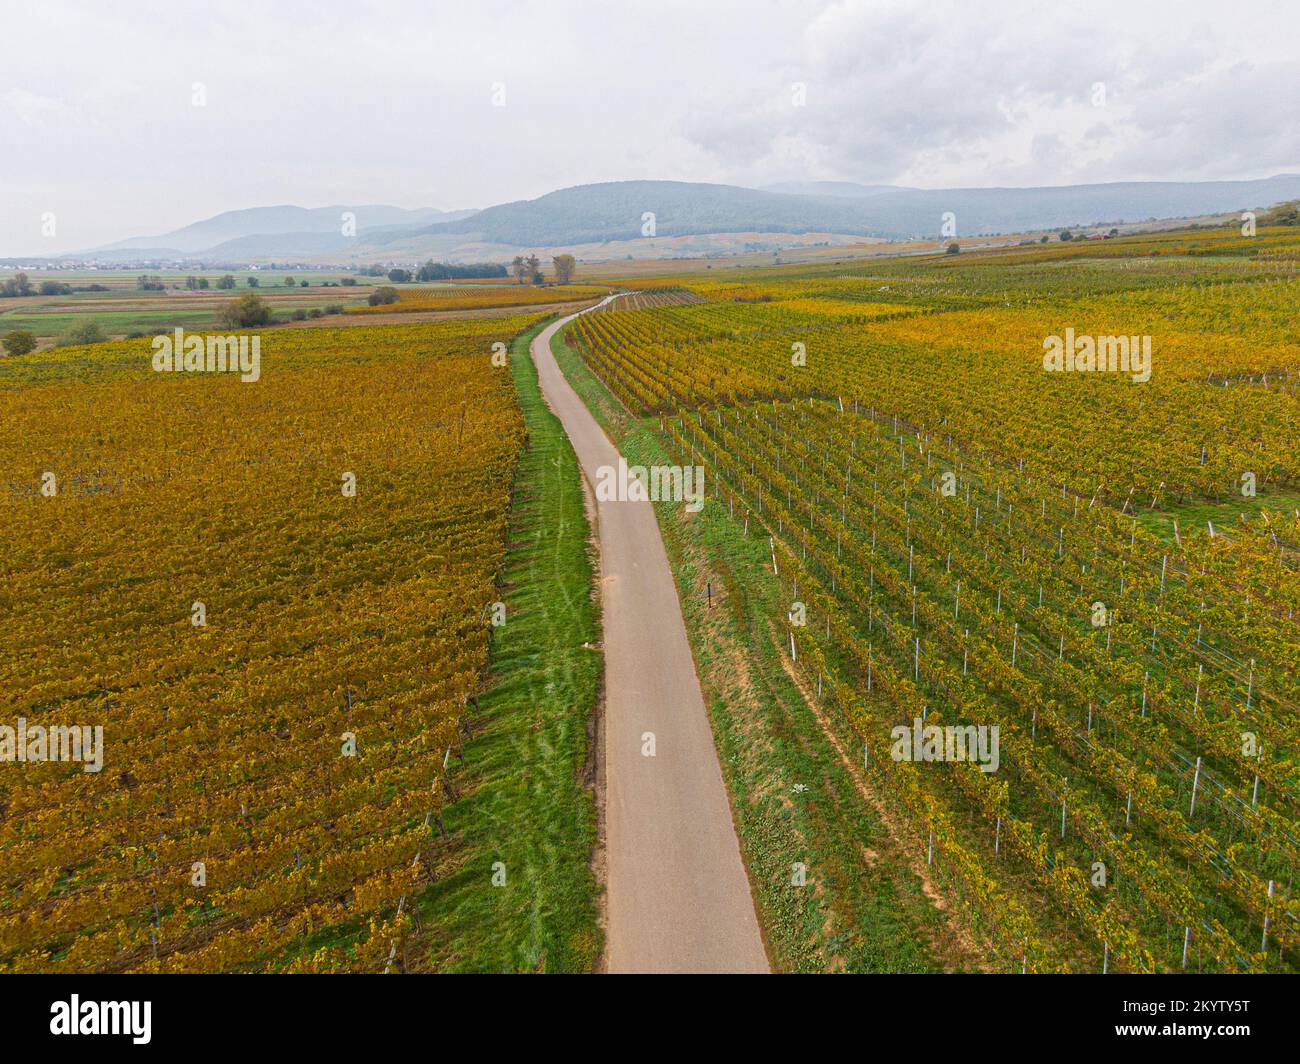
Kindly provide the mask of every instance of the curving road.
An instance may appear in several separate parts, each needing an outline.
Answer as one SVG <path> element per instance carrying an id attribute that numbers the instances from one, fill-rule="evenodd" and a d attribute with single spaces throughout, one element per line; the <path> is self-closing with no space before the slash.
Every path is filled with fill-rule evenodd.
<path id="1" fill-rule="evenodd" d="M 597 502 L 606 680 L 605 760 L 606 772 L 607 970 L 611 972 L 765 972 L 769 969 L 671 571 L 651 502 Z M 616 466 L 620 455 L 562 374 L 550 349 L 551 337 L 577 315 L 572 314 L 550 325 L 534 339 L 531 351 L 545 399 L 561 421 L 590 484 L 601 466 Z M 643 756 L 643 735 L 654 733 L 655 757 Z"/>

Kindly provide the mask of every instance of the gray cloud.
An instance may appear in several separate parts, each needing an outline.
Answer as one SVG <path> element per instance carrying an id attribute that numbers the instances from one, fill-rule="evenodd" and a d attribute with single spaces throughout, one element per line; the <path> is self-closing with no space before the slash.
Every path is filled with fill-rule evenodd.
<path id="1" fill-rule="evenodd" d="M 136 0 L 129 12 L 88 0 L 40 0 L 6 17 L 6 61 L 0 69 L 0 254 L 57 252 L 173 228 L 221 210 L 254 205 L 378 202 L 452 209 L 527 197 L 581 182 L 651 177 L 761 184 L 798 178 L 947 186 L 1170 178 L 1249 177 L 1300 167 L 1300 67 L 1293 55 L 1300 17 L 1294 4 L 1241 0 L 1228 22 L 1209 0 L 1145 4 L 1105 0 L 1077 8 L 1029 3 L 821 2 L 814 0 L 662 0 L 636 7 L 581 0 L 540 5 L 486 0 L 463 4 L 361 0 L 222 6 L 199 0 Z M 39 236 L 43 212 L 58 216 L 57 237 Z M 493 82 L 506 83 L 507 107 L 490 106 Z M 794 83 L 807 84 L 807 105 L 792 106 Z M 206 89 L 206 107 L 191 105 L 195 82 Z M 1096 82 L 1105 84 L 1105 107 L 1092 106 Z"/>

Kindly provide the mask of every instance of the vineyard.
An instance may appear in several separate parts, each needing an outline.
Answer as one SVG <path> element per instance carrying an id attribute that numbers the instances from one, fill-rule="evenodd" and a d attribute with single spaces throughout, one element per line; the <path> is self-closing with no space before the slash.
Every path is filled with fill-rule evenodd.
<path id="1" fill-rule="evenodd" d="M 606 287 L 575 285 L 559 285 L 544 287 L 499 284 L 493 285 L 472 285 L 399 289 L 396 303 L 346 308 L 346 313 L 357 314 L 451 311 L 533 306 L 597 299 L 609 293 Z"/>
<path id="2" fill-rule="evenodd" d="M 660 290 L 638 291 L 628 292 L 617 299 L 597 308 L 593 313 L 608 313 L 614 311 L 643 310 L 659 307 L 689 305 L 705 302 L 705 298 L 689 290 L 668 288 Z"/>
<path id="3" fill-rule="evenodd" d="M 1165 234 L 1089 245 L 736 273 L 733 280 L 673 278 L 704 301 L 687 304 L 658 296 L 577 319 L 567 337 L 624 406 L 658 431 L 677 460 L 706 466 L 711 503 L 764 542 L 790 614 L 776 619 L 782 653 L 817 701 L 858 736 L 858 771 L 907 820 L 913 843 L 980 938 L 995 968 L 1007 971 L 1294 971 L 1300 968 L 1300 908 L 1294 876 L 1300 857 L 1300 637 L 1300 437 L 1296 389 L 1300 360 L 1300 240 L 1262 228 L 1250 255 L 1235 233 Z M 1150 375 L 1044 370 L 1044 341 L 1065 334 L 1150 338 Z M 917 723 L 998 734 L 1001 764 L 900 758 L 892 730 Z"/>
<path id="4" fill-rule="evenodd" d="M 128 341 L 9 360 L 0 370 L 0 476 L 6 548 L 0 567 L 0 677 L 6 724 L 103 726 L 103 769 L 50 761 L 6 766 L 0 785 L 0 967 L 9 972 L 100 971 L 385 970 L 412 924 L 407 896 L 428 881 L 465 736 L 465 718 L 489 661 L 489 615 L 505 550 L 512 481 L 525 431 L 509 372 L 491 354 L 535 318 L 265 334 L 257 384 L 223 373 L 152 373 L 149 341 Z"/>

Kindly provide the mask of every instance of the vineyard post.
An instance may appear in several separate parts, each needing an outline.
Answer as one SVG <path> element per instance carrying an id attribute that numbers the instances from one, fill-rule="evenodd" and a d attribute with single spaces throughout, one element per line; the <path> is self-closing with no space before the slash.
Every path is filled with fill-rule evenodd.
<path id="1" fill-rule="evenodd" d="M 1190 947 L 1190 926 L 1186 926 L 1185 931 L 1181 966 L 1184 970 L 1187 968 L 1189 945 Z"/>
<path id="2" fill-rule="evenodd" d="M 1197 792 L 1199 783 L 1199 778 L 1201 773 L 1202 759 L 1199 755 L 1196 762 L 1189 812 L 1189 819 L 1194 816 Z"/>
<path id="3" fill-rule="evenodd" d="M 1263 926 L 1263 932 L 1261 946 L 1261 952 L 1267 953 L 1267 948 L 1268 934 L 1270 922 L 1271 905 L 1274 894 L 1274 888 L 1275 884 L 1274 880 L 1270 880 L 1268 884 L 1268 904 L 1266 904 Z"/>
<path id="4" fill-rule="evenodd" d="M 1001 816 L 999 815 L 996 820 L 995 837 L 995 855 L 1000 854 L 1000 842 Z"/>

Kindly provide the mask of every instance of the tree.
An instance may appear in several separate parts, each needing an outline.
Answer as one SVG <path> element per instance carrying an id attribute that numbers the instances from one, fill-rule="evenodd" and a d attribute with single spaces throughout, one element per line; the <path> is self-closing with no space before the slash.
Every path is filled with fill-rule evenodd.
<path id="1" fill-rule="evenodd" d="M 409 283 L 412 279 L 412 275 L 410 271 L 399 268 L 393 268 L 388 272 L 387 276 L 391 283 Z"/>
<path id="2" fill-rule="evenodd" d="M 1300 225 L 1300 201 L 1285 201 L 1257 218 L 1260 226 L 1295 226 Z"/>
<path id="3" fill-rule="evenodd" d="M 228 274 L 217 280 L 217 288 L 224 290 L 234 289 L 236 285 L 235 279 L 232 275 Z"/>
<path id="4" fill-rule="evenodd" d="M 368 302 L 372 306 L 386 305 L 396 303 L 398 298 L 398 294 L 396 289 L 388 286 L 384 286 L 376 289 L 369 297 Z"/>
<path id="5" fill-rule="evenodd" d="M 945 254 L 950 255 L 957 255 L 960 251 L 960 247 L 955 241 L 946 246 Z"/>
<path id="6" fill-rule="evenodd" d="M 517 256 L 512 260 L 511 269 L 519 284 L 524 284 L 525 280 L 528 275 L 528 268 L 523 256 Z"/>
<path id="7" fill-rule="evenodd" d="M 194 291 L 199 288 L 198 278 L 192 275 L 187 277 L 185 282 L 187 290 Z"/>
<path id="8" fill-rule="evenodd" d="M 251 275 L 246 280 L 247 286 L 250 288 L 255 288 L 259 286 L 260 282 L 258 277 Z"/>
<path id="9" fill-rule="evenodd" d="M 208 290 L 210 286 L 209 278 L 203 277 L 198 279 L 197 287 L 201 290 Z"/>
<path id="10" fill-rule="evenodd" d="M 540 266 L 540 259 L 534 254 L 530 254 L 524 261 L 526 274 L 533 284 L 540 284 L 544 279 L 541 273 Z"/>
<path id="11" fill-rule="evenodd" d="M 236 329 L 256 327 L 269 324 L 272 319 L 272 314 L 268 305 L 256 293 L 247 293 L 225 304 L 218 312 L 218 322 L 225 327 Z"/>
<path id="12" fill-rule="evenodd" d="M 552 261 L 555 272 L 557 283 L 566 284 L 572 281 L 576 271 L 576 258 L 571 254 L 562 254 L 553 257 Z"/>
<path id="13" fill-rule="evenodd" d="M 295 279 L 291 276 L 286 276 L 283 283 L 285 287 L 290 288 L 295 287 Z"/>
<path id="14" fill-rule="evenodd" d="M 309 279 L 303 279 L 298 283 L 300 283 L 300 287 L 305 288 L 309 287 Z"/>
<path id="15" fill-rule="evenodd" d="M 448 273 L 444 267 L 430 259 L 425 262 L 418 270 L 416 276 L 417 280 L 424 282 L 447 279 Z"/>
<path id="16" fill-rule="evenodd" d="M 42 281 L 38 290 L 39 294 L 44 296 L 57 295 L 64 295 L 71 294 L 72 289 L 70 285 L 50 280 Z"/>
<path id="17" fill-rule="evenodd" d="M 61 339 L 58 346 L 78 346 L 104 342 L 107 338 L 103 333 L 98 323 L 92 318 L 87 317 L 78 319 L 71 324 L 68 330 Z"/>
<path id="18" fill-rule="evenodd" d="M 37 343 L 36 336 L 30 330 L 20 329 L 12 331 L 5 335 L 2 342 L 5 352 L 11 356 L 17 356 L 29 353 L 35 349 Z"/>
<path id="19" fill-rule="evenodd" d="M 1073 234 L 1068 230 L 1062 230 L 1058 238 L 1062 241 L 1071 241 L 1073 238 Z"/>

